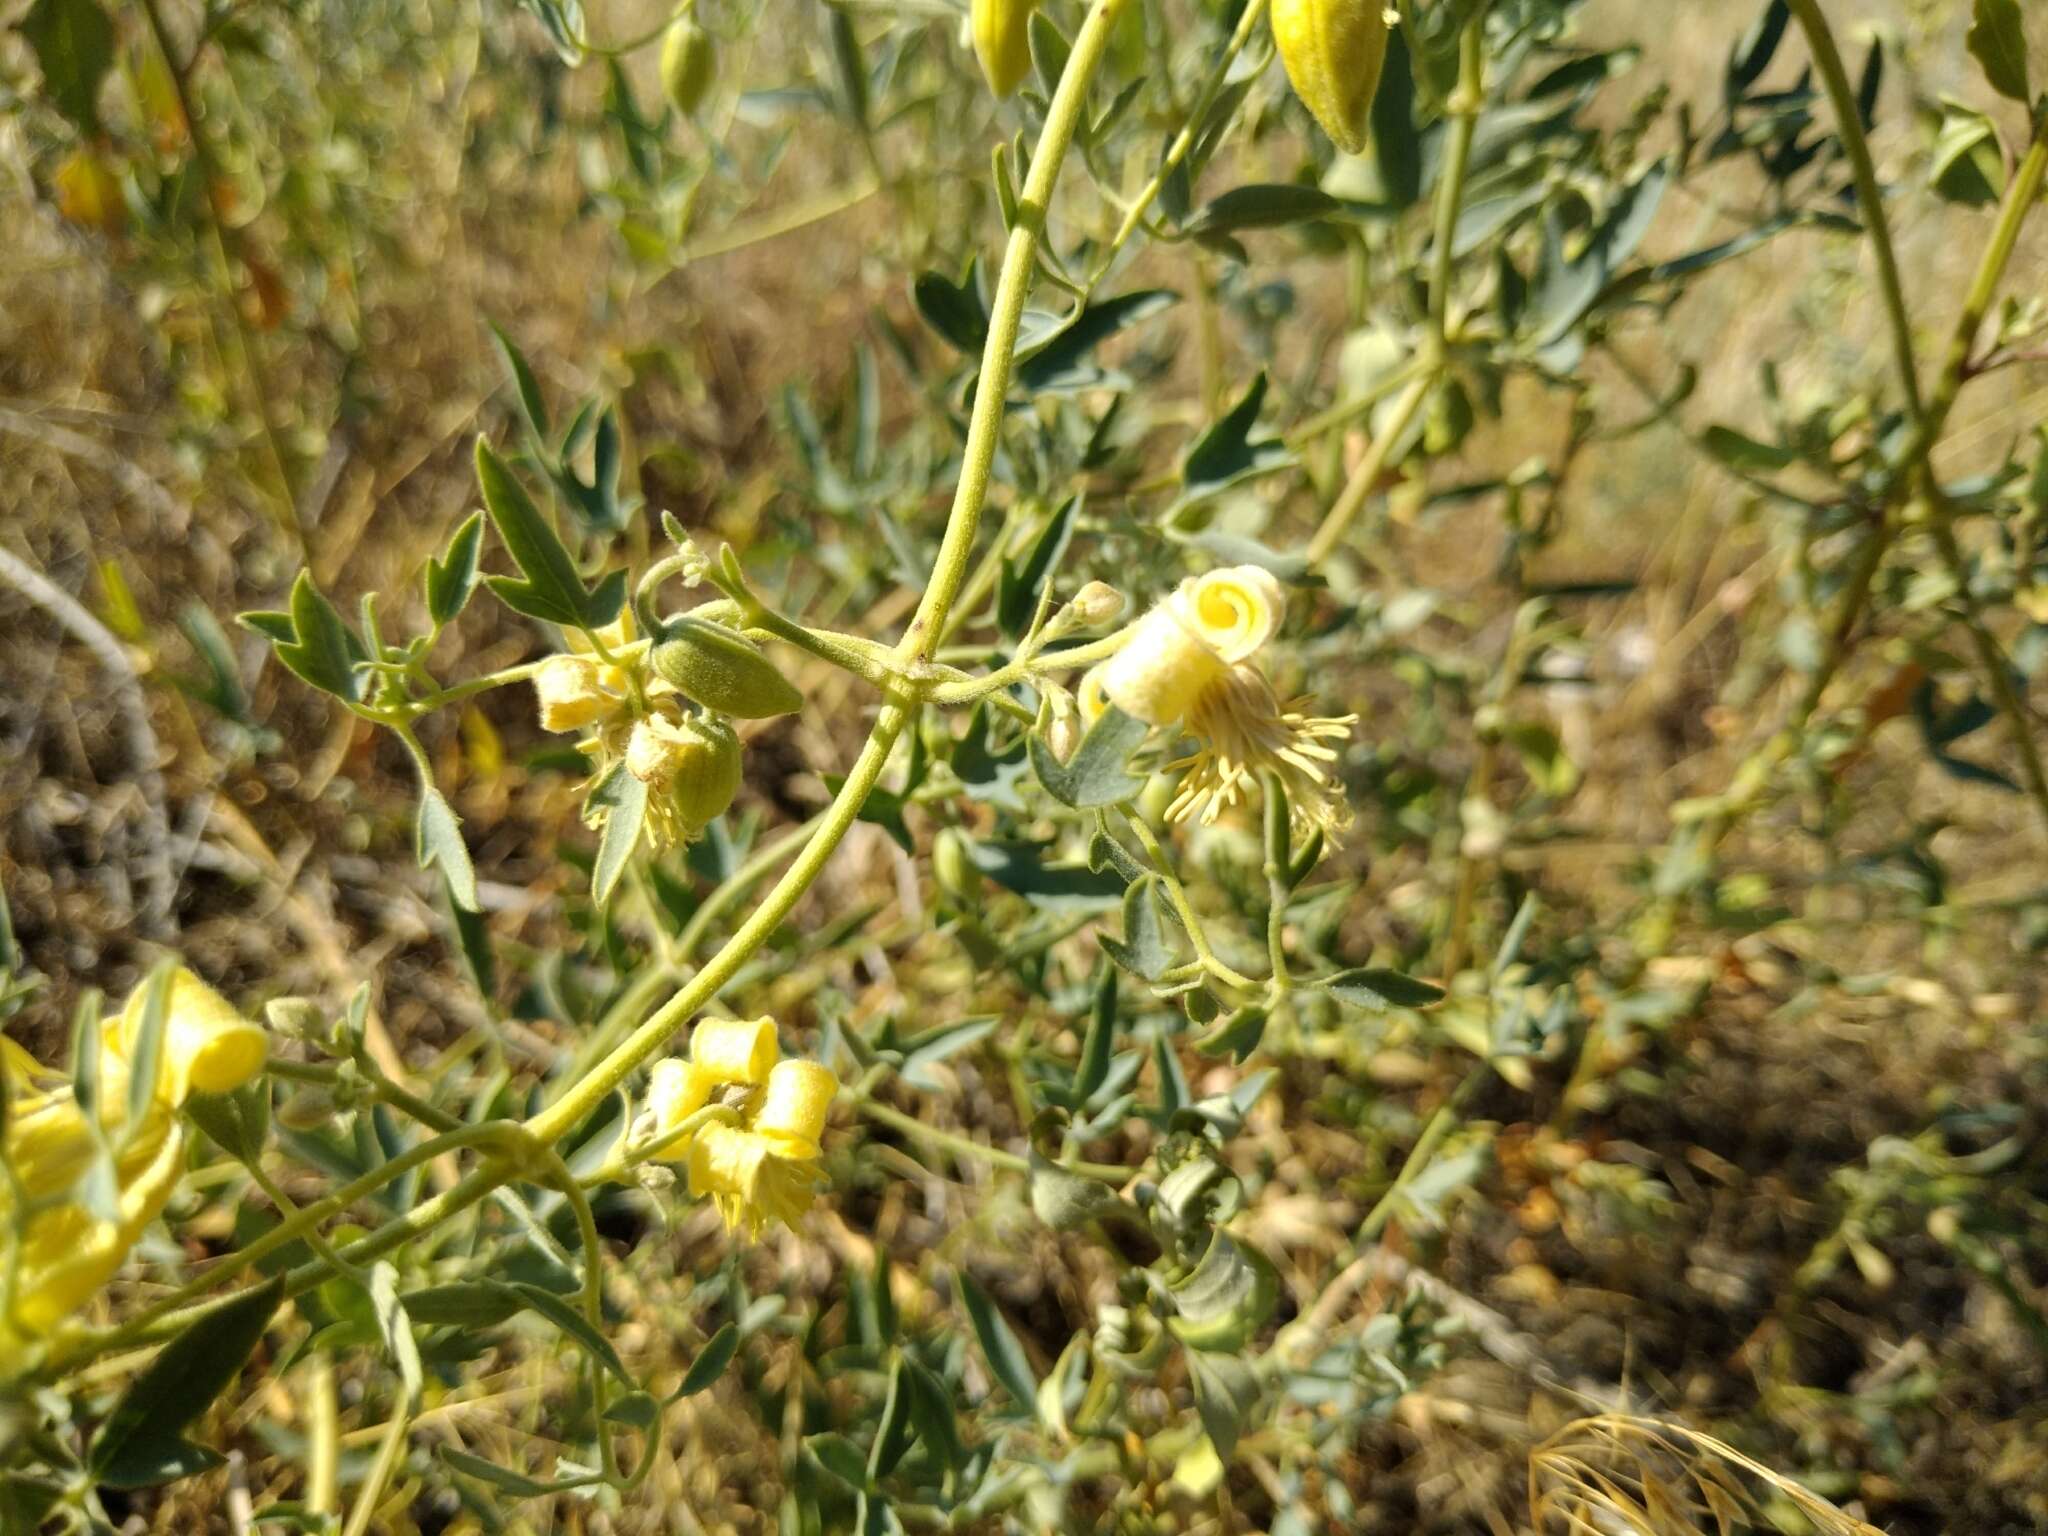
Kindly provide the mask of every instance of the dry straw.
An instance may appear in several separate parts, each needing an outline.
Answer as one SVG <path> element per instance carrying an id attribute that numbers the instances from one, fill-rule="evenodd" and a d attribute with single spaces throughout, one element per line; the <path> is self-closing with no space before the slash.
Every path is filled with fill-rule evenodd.
<path id="1" fill-rule="evenodd" d="M 1529 1463 L 1531 1526 L 1538 1536 L 1561 1532 L 1576 1536 L 1734 1536 L 1745 1531 L 1782 1529 L 1780 1522 L 1766 1518 L 1758 1487 L 1790 1504 L 1820 1536 L 1882 1536 L 1877 1528 L 1846 1514 L 1795 1481 L 1763 1465 L 1716 1438 L 1665 1420 L 1618 1414 L 1603 1414 L 1570 1422 L 1533 1451 Z"/>

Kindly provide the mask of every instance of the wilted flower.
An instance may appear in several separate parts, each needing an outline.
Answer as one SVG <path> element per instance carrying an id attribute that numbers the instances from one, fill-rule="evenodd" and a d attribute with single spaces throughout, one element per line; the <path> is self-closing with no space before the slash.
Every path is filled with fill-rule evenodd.
<path id="1" fill-rule="evenodd" d="M 1331 837 L 1348 825 L 1351 813 L 1330 770 L 1340 755 L 1330 743 L 1346 740 L 1358 716 L 1320 717 L 1307 714 L 1312 701 L 1302 696 L 1282 705 L 1268 680 L 1256 666 L 1246 663 L 1232 667 L 1202 693 L 1185 723 L 1197 746 L 1193 753 L 1167 766 L 1183 773 L 1180 789 L 1166 811 L 1170 820 L 1213 823 L 1221 813 L 1249 797 L 1262 770 L 1275 773 L 1287 790 L 1292 819 L 1299 829 L 1318 828 Z"/>
<path id="2" fill-rule="evenodd" d="M 632 682 L 625 667 L 604 661 L 581 631 L 567 631 L 568 652 L 546 658 L 533 677 L 542 728 L 560 733 L 601 728 L 619 716 L 631 698 Z M 614 623 L 597 630 L 597 636 L 614 656 L 634 639 L 630 609 L 626 609 Z"/>
<path id="3" fill-rule="evenodd" d="M 191 1094 L 232 1092 L 258 1075 L 267 1056 L 267 1035 L 189 971 L 180 967 L 169 980 L 152 1094 L 138 1122 L 128 1122 L 128 1081 L 148 1004 L 149 984 L 135 990 L 119 1014 L 104 1021 L 98 1035 L 98 1125 L 90 1122 L 72 1087 L 11 1041 L 0 1040 L 0 1091 L 6 1095 L 5 1133 L 0 1148 L 12 1177 L 0 1184 L 0 1268 L 9 1277 L 0 1324 L 0 1378 L 20 1373 L 43 1338 L 106 1286 L 148 1224 L 162 1211 L 184 1168 L 185 1129 L 176 1112 Z M 85 1191 L 104 1148 L 111 1148 L 112 1200 L 101 1207 Z"/>
<path id="4" fill-rule="evenodd" d="M 1357 716 L 1310 716 L 1306 697 L 1282 704 L 1252 656 L 1276 632 L 1284 609 L 1285 588 L 1263 567 L 1239 566 L 1188 579 L 1133 625 L 1130 638 L 1114 656 L 1085 675 L 1077 691 L 1082 716 L 1092 721 L 1110 704 L 1151 725 L 1183 728 L 1197 744 L 1193 752 L 1167 766 L 1182 773 L 1182 783 L 1167 811 L 1170 819 L 1210 822 L 1248 797 L 1263 770 L 1275 773 L 1287 790 L 1295 824 L 1334 834 L 1349 821 L 1348 809 L 1330 770 L 1339 757 L 1331 743 L 1346 739 Z"/>
<path id="5" fill-rule="evenodd" d="M 657 711 L 634 722 L 624 753 L 627 770 L 648 785 L 647 823 L 656 847 L 675 847 L 692 839 L 729 807 L 740 786 L 742 766 L 740 745 L 731 725 L 717 716 L 671 715 Z"/>
<path id="6" fill-rule="evenodd" d="M 823 1130 L 839 1084 L 829 1068 L 815 1061 L 779 1058 L 774 1022 L 765 1017 L 749 1021 L 708 1020 L 693 1031 L 690 1059 L 672 1058 L 656 1064 L 650 1076 L 648 1111 L 659 1158 L 686 1161 L 692 1195 L 712 1199 L 730 1230 L 744 1229 L 754 1238 L 777 1219 L 792 1227 L 810 1205 L 824 1177 L 818 1168 Z M 733 1109 L 737 1119 L 682 1132 L 683 1122 L 715 1101 Z"/>

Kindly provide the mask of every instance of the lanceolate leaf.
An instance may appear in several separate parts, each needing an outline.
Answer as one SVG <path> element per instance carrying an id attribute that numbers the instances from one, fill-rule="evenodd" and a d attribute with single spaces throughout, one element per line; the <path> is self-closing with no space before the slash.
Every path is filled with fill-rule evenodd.
<path id="1" fill-rule="evenodd" d="M 458 528 L 441 557 L 429 557 L 424 578 L 425 591 L 430 619 L 437 625 L 445 625 L 453 620 L 468 602 L 477 579 L 483 520 L 482 513 L 472 513 Z"/>
<path id="2" fill-rule="evenodd" d="M 1278 437 L 1252 438 L 1268 386 L 1267 374 L 1260 372 L 1236 404 L 1193 443 L 1182 464 L 1183 493 L 1178 504 L 1184 506 L 1209 498 L 1241 482 L 1288 467 L 1296 460 L 1294 455 Z"/>
<path id="3" fill-rule="evenodd" d="M 98 131 L 97 100 L 99 85 L 113 61 L 115 38 L 113 25 L 97 0 L 36 0 L 17 25 L 35 55 L 49 99 L 83 136 Z"/>
<path id="4" fill-rule="evenodd" d="M 1992 88 L 2002 95 L 2022 103 L 2030 101 L 2030 85 L 2026 38 L 2019 0 L 1974 0 L 1973 17 L 1966 39 L 1970 53 L 1976 58 Z"/>
<path id="5" fill-rule="evenodd" d="M 603 811 L 602 830 L 597 858 L 592 870 L 592 897 L 600 906 L 607 902 L 625 870 L 643 828 L 649 787 L 618 763 L 591 792 L 586 810 L 586 820 L 596 811 Z"/>
<path id="6" fill-rule="evenodd" d="M 165 1453 L 240 1372 L 284 1295 L 284 1277 L 276 1276 L 263 1285 L 245 1290 L 206 1314 L 163 1347 L 147 1370 L 132 1383 L 93 1441 L 88 1464 L 99 1481 L 132 1486 L 160 1469 L 181 1477 L 197 1467 L 179 1467 Z"/>
<path id="7" fill-rule="evenodd" d="M 959 1275 L 962 1299 L 991 1372 L 1020 1407 L 1028 1413 L 1034 1409 L 1039 1383 L 1021 1343 L 992 1300 L 973 1277 L 963 1270 Z"/>
<path id="8" fill-rule="evenodd" d="M 1323 985 L 1344 1003 L 1374 1011 L 1383 1011 L 1389 1007 L 1424 1008 L 1442 1001 L 1445 995 L 1442 987 L 1388 968 L 1369 967 L 1343 971 L 1327 980 Z"/>
<path id="9" fill-rule="evenodd" d="M 422 787 L 416 818 L 416 857 L 421 869 L 440 868 L 455 903 L 464 910 L 474 912 L 480 908 L 475 870 L 460 830 L 460 820 L 438 788 L 430 784 Z"/>

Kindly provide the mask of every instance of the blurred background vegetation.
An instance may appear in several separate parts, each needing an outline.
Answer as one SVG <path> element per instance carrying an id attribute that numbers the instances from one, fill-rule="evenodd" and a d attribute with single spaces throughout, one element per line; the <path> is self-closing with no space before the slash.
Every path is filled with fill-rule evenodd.
<path id="1" fill-rule="evenodd" d="M 1785 443 L 1852 432 L 1880 388 L 1890 349 L 1865 243 L 1819 226 L 1795 229 L 1614 324 L 1552 383 L 1519 376 L 1447 435 L 1425 478 L 1390 478 L 1330 574 L 1338 643 L 1319 652 L 1318 693 L 1365 716 L 1348 774 L 1359 822 L 1309 923 L 1327 949 L 1464 981 L 1444 1010 L 1313 1020 L 1273 1051 L 1282 1077 L 1246 1130 L 1252 1230 L 1283 1263 L 1287 1309 L 1336 1296 L 1323 1320 L 1408 1308 L 1441 1352 L 1309 1489 L 1238 1471 L 1236 1525 L 1146 1488 L 1144 1529 L 1268 1529 L 1293 1508 L 1365 1533 L 1526 1529 L 1531 1449 L 1588 1405 L 1674 1414 L 1889 1531 L 2048 1530 L 2048 881 L 2021 752 L 1930 564 L 1891 563 L 1809 747 L 1704 854 L 1686 839 L 1688 801 L 1723 794 L 1800 684 L 1839 586 L 1770 485 L 1802 472 Z M 283 673 L 233 615 L 278 604 L 302 561 L 345 610 L 369 592 L 403 610 L 423 562 L 476 503 L 469 444 L 517 421 L 495 323 L 522 351 L 560 422 L 593 401 L 618 478 L 576 456 L 629 556 L 651 547 L 653 510 L 738 547 L 816 622 L 892 635 L 909 612 L 900 529 L 935 526 L 950 488 L 941 343 L 920 318 L 909 277 L 960 263 L 996 226 L 986 151 L 999 136 L 973 74 L 948 5 L 704 3 L 721 67 L 702 125 L 663 110 L 652 47 L 566 66 L 547 6 L 383 0 L 195 5 L 114 6 L 106 75 L 70 101 L 38 72 L 34 4 L 0 11 L 0 837 L 0 875 L 23 960 L 47 985 L 9 1029 L 51 1059 L 80 988 L 126 989 L 168 939 L 235 997 L 370 994 L 393 1066 L 432 1080 L 484 1029 L 544 1063 L 609 997 L 573 785 L 516 688 L 437 718 L 425 742 L 475 855 L 497 974 L 469 975 L 436 882 L 412 867 L 413 772 L 396 746 Z M 908 1315 L 938 1307 L 921 1267 L 971 1248 L 1041 1367 L 1087 1319 L 1082 1256 L 1031 1224 L 1017 1182 L 946 1183 L 875 1135 L 805 1235 L 763 1243 L 729 1280 L 715 1219 L 617 1218 L 622 1350 L 688 1361 L 707 1276 L 815 1316 L 887 1253 Z M 1244 233 L 1250 264 L 1189 244 L 1150 250 L 1126 277 L 1183 301 L 1104 351 L 1145 389 L 1130 449 L 1155 475 L 1264 368 L 1276 419 L 1302 418 L 1371 357 L 1365 267 L 1322 227 Z M 1963 41 L 1968 5 L 1829 0 L 1844 39 L 1885 42 L 1873 148 L 1891 185 L 1899 259 L 1932 357 L 1988 235 L 2001 167 L 1940 103 L 1984 94 Z M 859 827 L 754 990 L 786 1022 L 1002 1011 L 1019 1003 L 967 958 L 945 904 L 883 827 Z M 513 1530 L 764 1530 L 777 1524 L 789 1454 L 761 1403 L 804 1401 L 802 1333 L 767 1323 L 745 1367 L 683 1412 L 640 1506 L 524 1505 Z M 1575 39 L 1614 81 L 1585 110 L 1615 154 L 1708 139 L 1755 6 L 1587 0 Z M 1538 1000 L 1569 993 L 1525 1060 L 1472 1089 L 1439 1193 L 1332 1292 L 1348 1235 L 1467 1072 L 1490 957 L 1533 894 L 1516 975 Z M 821 667 L 806 711 L 750 735 L 743 826 L 790 824 L 818 809 L 867 726 L 857 694 Z M 1745 152 L 1674 185 L 1644 240 L 1647 259 L 1681 256 L 1791 206 L 1854 212 Z M 1935 464 L 1955 484 L 2031 454 L 2048 375 L 2020 355 L 1963 396 Z M 420 1427 L 478 1451 L 545 1435 L 546 1360 L 505 1348 Z M 2031 569 L 2048 483 L 1996 550 L 2008 578 L 1989 623 L 2025 694 L 2048 647 L 2048 591 Z M 998 1054 L 946 1062 L 923 1111 L 1002 1140 L 1019 1134 Z M 1254 532 L 1298 544 L 1364 441 L 1353 431 L 1337 463 L 1256 484 Z M 304 1435 L 288 1379 L 241 1409 L 245 1485 L 258 1491 Z M 442 644 L 448 677 L 535 655 L 530 625 L 478 604 Z M 1270 105 L 1216 184 L 1299 177 L 1303 126 Z M 392 1532 L 480 1528 L 446 1478 L 414 1473 L 383 1513 Z M 134 1507 L 144 1529 L 228 1529 L 226 1471 Z M 585 36 L 627 44 L 659 31 L 663 7 L 595 0 Z M 1132 588 L 1164 562 L 1128 535 L 1069 563 Z M 2017 249 L 2006 291 L 2036 294 L 2048 269 L 2038 228 Z M 1814 103 L 1790 46 L 1754 87 Z M 1128 45 L 1167 51 L 1187 6 L 1166 3 Z M 1199 856 L 1220 890 L 1246 860 L 1225 831 Z M 1763 1490 L 1768 1529 L 1811 1530 L 1794 1497 Z"/>

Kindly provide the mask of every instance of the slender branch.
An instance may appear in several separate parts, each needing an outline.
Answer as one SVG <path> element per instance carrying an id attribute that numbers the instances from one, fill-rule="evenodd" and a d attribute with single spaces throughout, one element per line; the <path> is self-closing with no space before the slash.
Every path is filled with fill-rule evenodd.
<path id="1" fill-rule="evenodd" d="M 1829 25 L 1816 0 L 1789 0 L 1789 7 L 1803 29 L 1836 120 L 1837 134 L 1849 161 L 1857 197 L 1878 268 L 1879 285 L 1887 313 L 1900 383 L 1914 419 L 1924 418 L 1910 320 L 1879 185 L 1855 93 Z"/>
<path id="2" fill-rule="evenodd" d="M 150 893 L 143 915 L 144 930 L 153 937 L 170 937 L 177 882 L 170 855 L 171 843 L 159 744 L 149 720 L 147 702 L 135 667 L 117 638 L 77 600 L 4 547 L 0 545 L 0 579 L 42 609 L 89 650 L 113 679 L 121 727 L 127 735 L 132 774 L 142 803 L 142 859 Z"/>

